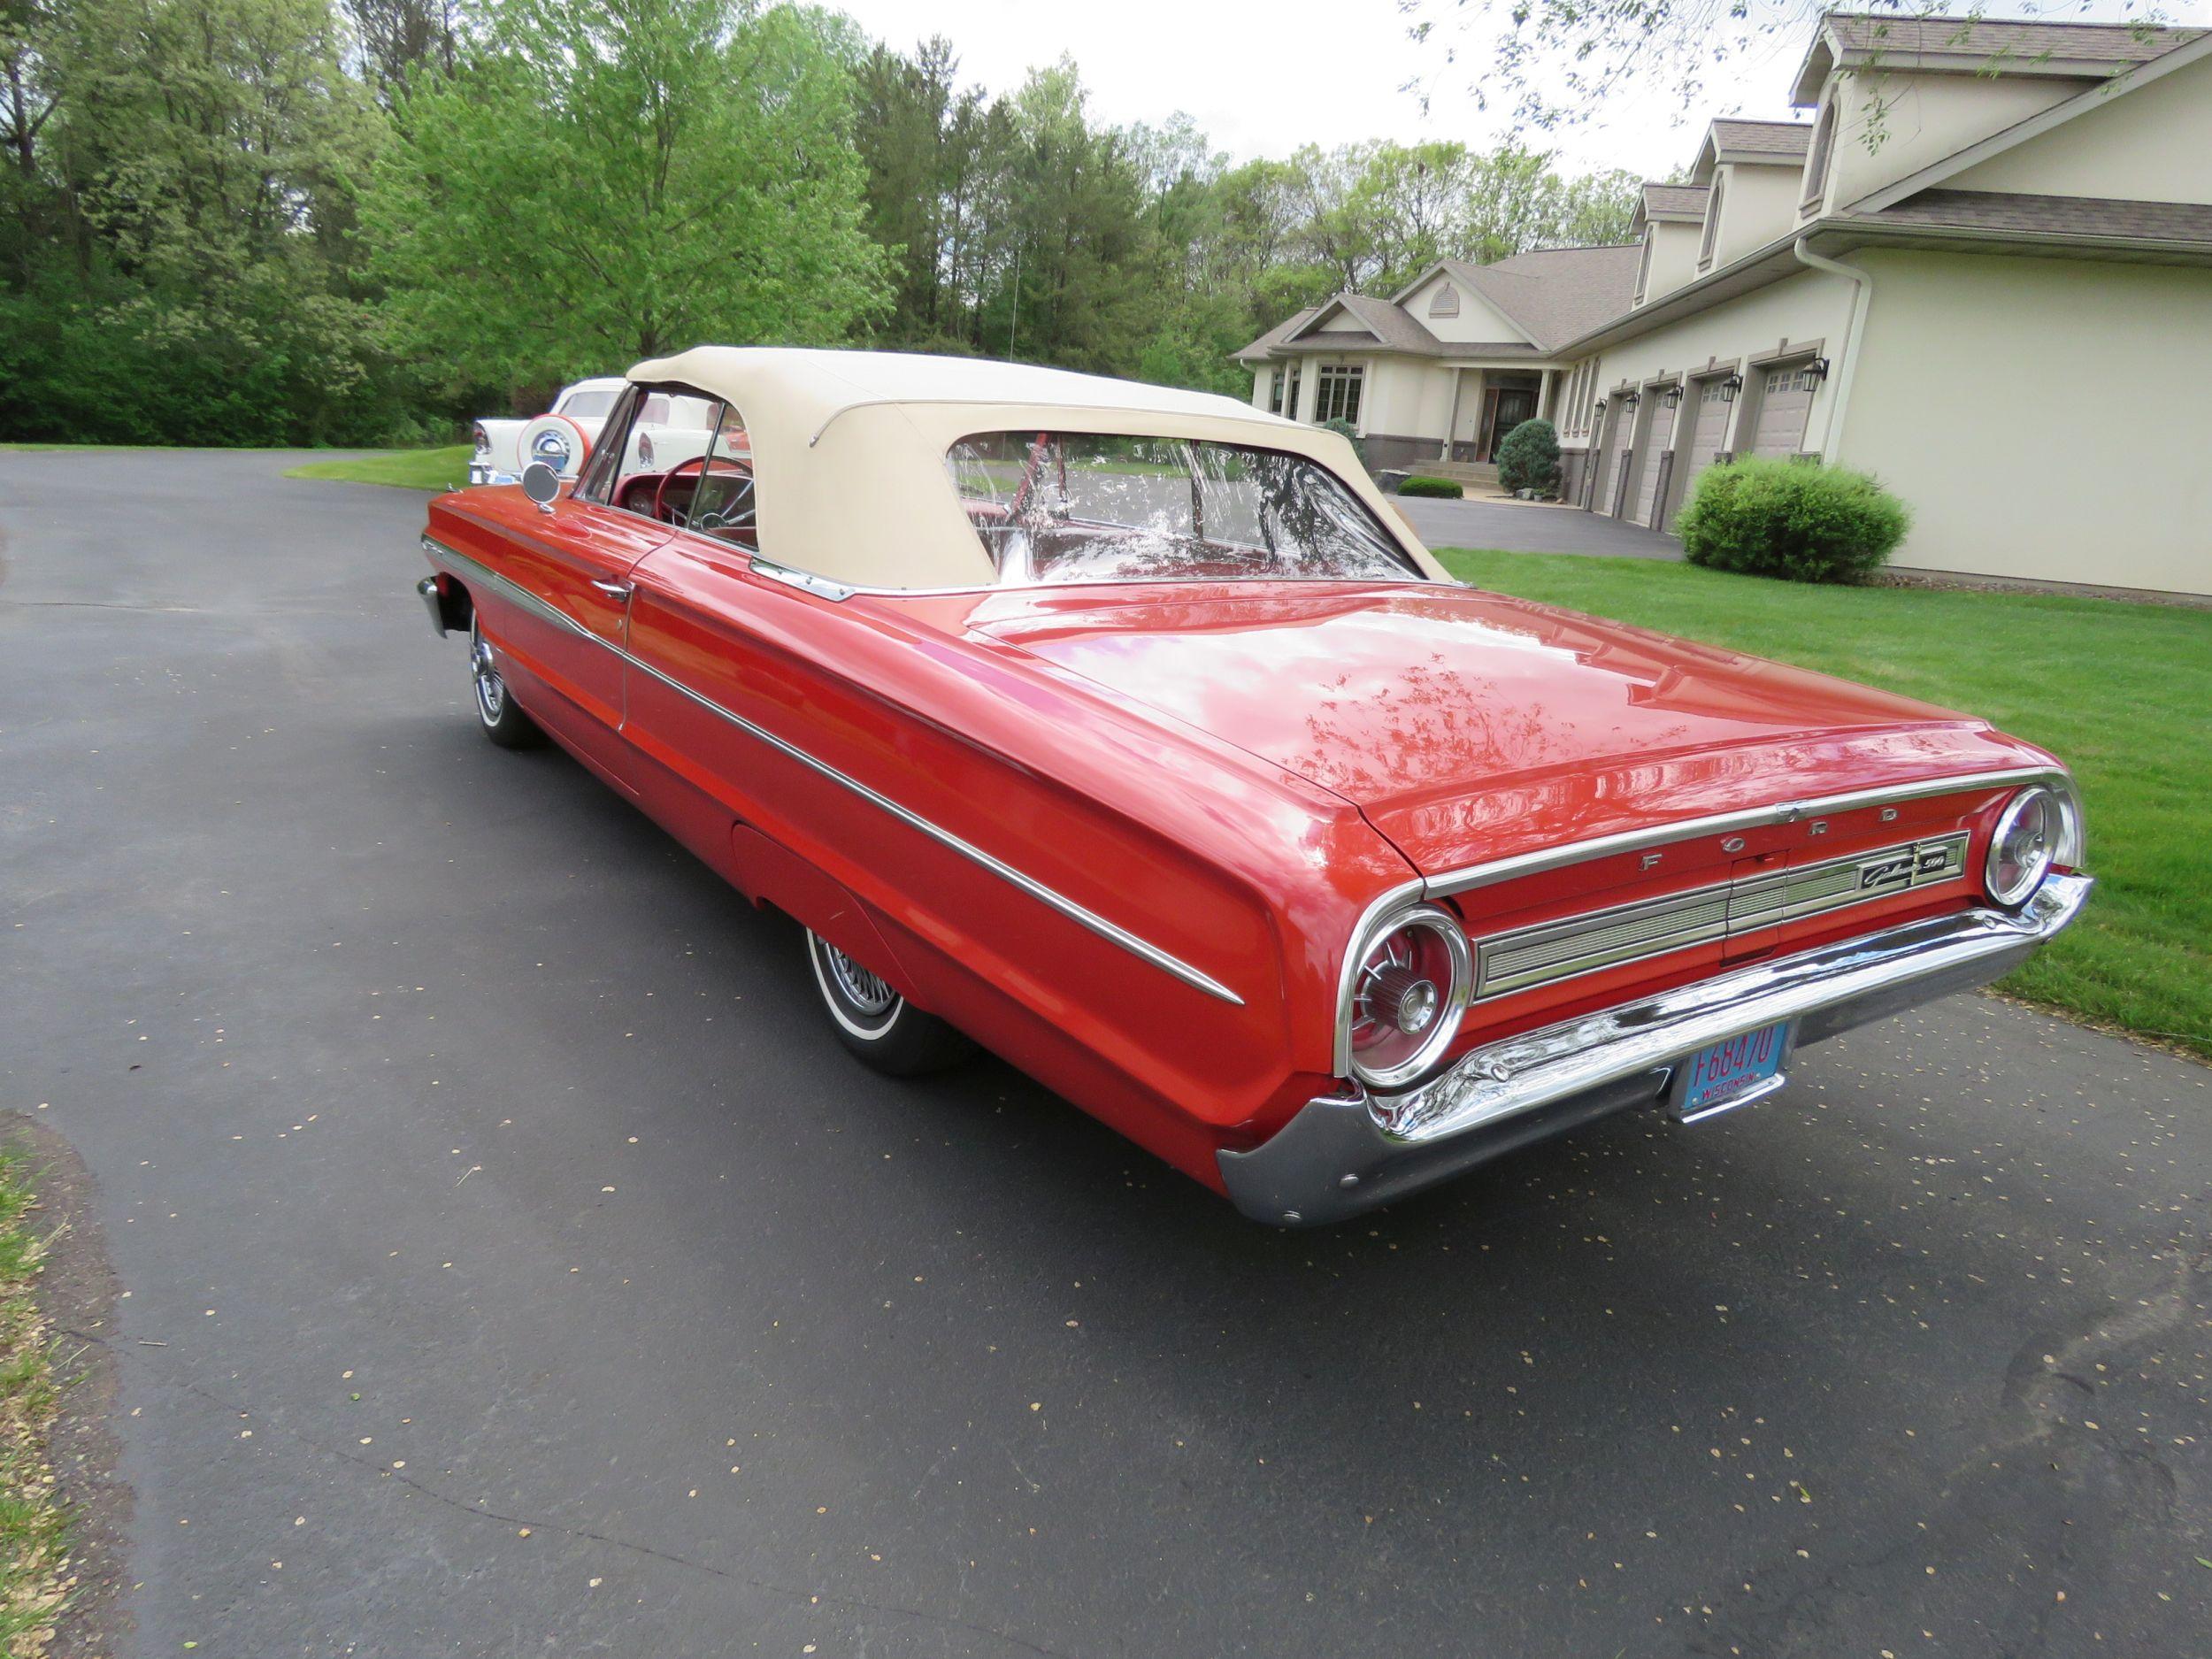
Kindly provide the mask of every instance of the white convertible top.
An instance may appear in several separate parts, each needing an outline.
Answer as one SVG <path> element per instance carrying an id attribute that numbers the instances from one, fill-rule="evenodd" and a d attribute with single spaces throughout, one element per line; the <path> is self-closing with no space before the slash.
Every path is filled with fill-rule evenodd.
<path id="1" fill-rule="evenodd" d="M 946 465 L 946 452 L 963 437 L 986 432 L 1050 430 L 1209 440 L 1294 453 L 1320 464 L 1361 498 L 1432 578 L 1449 580 L 1374 487 L 1348 442 L 1337 434 L 1265 413 L 1233 398 L 1025 365 L 913 354 L 782 348 L 702 347 L 632 367 L 629 380 L 689 387 L 731 403 L 745 425 L 752 452 L 760 552 L 773 562 L 854 586 L 912 588 L 979 587 L 995 581 L 993 564 L 964 511 Z"/>

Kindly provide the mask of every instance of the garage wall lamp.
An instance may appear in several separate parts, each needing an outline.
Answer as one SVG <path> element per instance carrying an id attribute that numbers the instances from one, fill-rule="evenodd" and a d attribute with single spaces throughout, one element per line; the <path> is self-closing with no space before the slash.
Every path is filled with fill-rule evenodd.
<path id="1" fill-rule="evenodd" d="M 1824 357 L 1814 359 L 1805 365 L 1803 372 L 1811 383 L 1817 384 L 1827 379 L 1830 370 L 1830 360 Z"/>
<path id="2" fill-rule="evenodd" d="M 1671 411 L 1679 407 L 1684 396 L 1684 388 L 1681 383 L 1678 382 L 1664 389 L 1663 401 L 1664 408 Z"/>
<path id="3" fill-rule="evenodd" d="M 1620 400 L 1624 408 L 1635 409 L 1640 403 L 1640 392 L 1632 389 L 1621 394 Z"/>
<path id="4" fill-rule="evenodd" d="M 1745 383 L 1740 373 L 1732 373 L 1719 384 L 1723 402 L 1733 403 Z"/>

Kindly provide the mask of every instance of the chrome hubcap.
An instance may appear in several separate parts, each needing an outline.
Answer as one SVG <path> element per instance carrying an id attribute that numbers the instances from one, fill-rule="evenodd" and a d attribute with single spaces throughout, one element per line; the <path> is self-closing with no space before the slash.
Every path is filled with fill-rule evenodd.
<path id="1" fill-rule="evenodd" d="M 883 980 L 838 949 L 825 943 L 820 947 L 837 989 L 862 1012 L 872 1017 L 887 1013 L 898 1001 L 898 995 Z"/>
<path id="2" fill-rule="evenodd" d="M 471 658 L 475 692 L 482 717 L 488 724 L 495 724 L 503 717 L 504 700 L 503 683 L 495 665 L 489 646 L 478 633 L 472 641 Z"/>

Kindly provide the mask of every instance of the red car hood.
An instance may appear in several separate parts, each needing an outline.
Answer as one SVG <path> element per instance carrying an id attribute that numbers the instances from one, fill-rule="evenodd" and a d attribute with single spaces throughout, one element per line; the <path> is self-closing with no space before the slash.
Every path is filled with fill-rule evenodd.
<path id="1" fill-rule="evenodd" d="M 1009 593 L 985 600 L 964 618 L 970 628 L 1294 772 L 1355 803 L 1420 872 L 1432 873 L 1546 845 L 1729 810 L 2038 762 L 2043 757 L 1966 717 L 1807 671 L 1469 588 L 1298 585 Z"/>

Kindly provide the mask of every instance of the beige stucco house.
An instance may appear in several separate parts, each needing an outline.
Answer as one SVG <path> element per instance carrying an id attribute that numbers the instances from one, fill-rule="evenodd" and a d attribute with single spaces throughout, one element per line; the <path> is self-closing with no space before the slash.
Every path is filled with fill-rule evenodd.
<path id="1" fill-rule="evenodd" d="M 2096 25 L 1909 19 L 1832 12 L 1822 22 L 1794 86 L 1805 120 L 1712 122 L 1685 183 L 1647 185 L 1631 246 L 1529 253 L 1486 268 L 1443 263 L 1389 301 L 1348 295 L 1284 324 L 1239 355 L 1255 369 L 1254 402 L 1317 420 L 1352 400 L 1374 465 L 1484 457 L 1509 419 L 1542 412 L 1559 426 L 1570 502 L 1645 525 L 1670 526 L 1701 467 L 1747 452 L 1824 459 L 1870 471 L 1911 503 L 1915 528 L 1893 562 L 1908 567 L 2202 594 L 2212 592 L 2212 32 Z"/>

